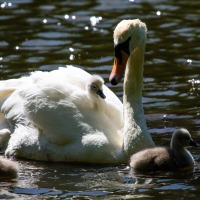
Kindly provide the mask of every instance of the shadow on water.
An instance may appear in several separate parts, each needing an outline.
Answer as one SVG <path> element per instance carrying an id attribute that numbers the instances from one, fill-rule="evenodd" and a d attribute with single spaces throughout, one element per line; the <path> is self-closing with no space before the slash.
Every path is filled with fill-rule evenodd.
<path id="1" fill-rule="evenodd" d="M 139 18 L 147 24 L 148 30 L 148 37 L 145 56 L 144 87 L 143 100 L 147 123 L 153 138 L 157 145 L 168 145 L 173 131 L 177 128 L 184 127 L 191 131 L 193 139 L 200 144 L 200 118 L 200 103 L 199 99 L 200 89 L 200 64 L 199 57 L 200 31 L 199 27 L 200 1 L 175 1 L 157 0 L 153 1 L 147 0 L 123 1 L 104 1 L 100 0 L 92 1 L 53 1 L 20 0 L 16 1 L 5 1 L 0 4 L 0 20 L 1 24 L 0 41 L 0 79 L 18 78 L 35 70 L 49 71 L 70 64 L 80 67 L 93 74 L 99 74 L 104 78 L 107 85 L 122 99 L 122 83 L 115 88 L 108 83 L 108 78 L 113 60 L 113 46 L 112 37 L 113 29 L 120 20 L 130 18 Z M 20 167 L 19 177 L 15 180 L 0 180 L 0 199 L 71 199 L 126 199 L 146 198 L 157 199 L 188 199 L 186 198 L 198 199 L 200 190 L 199 184 L 200 180 L 199 149 L 190 149 L 196 161 L 195 172 L 188 174 L 156 174 L 135 176 L 127 166 L 97 166 L 71 165 L 63 163 L 47 163 L 31 161 L 18 160 Z"/>

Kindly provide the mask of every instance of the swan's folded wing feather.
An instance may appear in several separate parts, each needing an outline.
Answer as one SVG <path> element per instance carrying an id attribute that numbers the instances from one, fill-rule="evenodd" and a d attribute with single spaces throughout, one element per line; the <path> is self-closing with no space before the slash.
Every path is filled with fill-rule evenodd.
<path id="1" fill-rule="evenodd" d="M 0 109 L 1 107 L 4 102 L 9 96 L 11 94 L 17 89 L 29 80 L 25 77 L 23 77 L 18 79 L 14 79 L 4 80 L 0 81 Z"/>
<path id="2" fill-rule="evenodd" d="M 96 102 L 89 98 L 86 91 L 86 85 L 91 75 L 81 69 L 73 67 L 67 68 L 59 68 L 59 70 L 48 72 L 34 72 L 28 77 L 28 81 L 20 86 L 4 103 L 2 109 L 7 118 L 13 125 L 18 124 L 31 124 L 38 128 L 39 132 L 52 142 L 58 144 L 67 144 L 72 143 L 76 140 L 81 140 L 83 135 L 99 133 L 105 134 L 105 137 L 116 138 L 117 141 L 118 139 L 116 132 L 120 130 L 122 119 L 121 120 L 122 112 L 122 104 L 113 92 L 105 86 L 104 87 L 107 96 L 106 100 L 100 99 Z M 94 109 L 96 104 L 98 104 L 99 109 Z"/>

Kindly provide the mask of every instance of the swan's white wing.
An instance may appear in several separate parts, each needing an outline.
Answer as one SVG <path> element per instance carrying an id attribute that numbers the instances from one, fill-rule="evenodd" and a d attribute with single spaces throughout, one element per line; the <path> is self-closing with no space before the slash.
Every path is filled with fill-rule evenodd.
<path id="1" fill-rule="evenodd" d="M 32 124 L 39 129 L 39 132 L 45 136 L 49 140 L 53 143 L 66 145 L 74 142 L 75 141 L 84 139 L 85 143 L 97 142 L 95 141 L 91 141 L 91 134 L 95 135 L 95 134 L 104 136 L 112 143 L 121 144 L 121 137 L 119 133 L 122 126 L 122 104 L 114 94 L 106 87 L 104 87 L 105 93 L 107 97 L 106 101 L 100 99 L 96 102 L 88 98 L 86 91 L 86 84 L 91 75 L 81 69 L 73 67 L 69 67 L 65 68 L 60 68 L 57 70 L 50 72 L 33 72 L 25 84 L 20 84 L 19 88 L 5 101 L 2 107 L 3 112 L 5 113 L 8 120 L 13 124 Z M 98 109 L 95 108 L 96 105 Z"/>

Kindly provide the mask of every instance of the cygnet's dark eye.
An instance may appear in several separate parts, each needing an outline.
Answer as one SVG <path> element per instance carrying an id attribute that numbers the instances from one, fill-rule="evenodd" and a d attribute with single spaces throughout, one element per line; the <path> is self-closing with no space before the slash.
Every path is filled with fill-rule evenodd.
<path id="1" fill-rule="evenodd" d="M 98 88 L 94 85 L 92 85 L 92 89 L 96 90 Z"/>

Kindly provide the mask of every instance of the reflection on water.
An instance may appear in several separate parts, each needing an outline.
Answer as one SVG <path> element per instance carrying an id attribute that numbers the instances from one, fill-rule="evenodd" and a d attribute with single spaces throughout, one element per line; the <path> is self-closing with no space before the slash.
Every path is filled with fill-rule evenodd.
<path id="1" fill-rule="evenodd" d="M 179 173 L 155 173 L 151 175 L 141 175 L 137 177 L 133 175 L 131 170 L 125 166 L 88 166 L 72 165 L 61 163 L 45 163 L 30 161 L 32 162 L 24 161 L 19 161 L 21 168 L 21 172 L 18 181 L 14 182 L 0 182 L 1 190 L 0 197 L 8 198 L 27 198 L 28 194 L 30 199 L 34 199 L 36 194 L 38 199 L 48 199 L 49 197 L 68 198 L 74 196 L 78 199 L 84 196 L 97 197 L 101 199 L 117 199 L 125 196 L 130 198 L 159 197 L 163 199 L 172 199 L 174 195 L 186 197 L 191 194 L 199 196 L 198 195 L 199 174 L 197 168 L 193 174 Z M 9 188 L 9 192 L 5 189 Z"/>
<path id="2" fill-rule="evenodd" d="M 26 75 L 35 70 L 44 70 L 48 71 L 71 64 L 82 68 L 91 73 L 97 73 L 104 77 L 106 84 L 122 99 L 122 83 L 115 88 L 108 83 L 108 78 L 113 60 L 113 46 L 112 37 L 113 29 L 120 20 L 130 18 L 139 18 L 147 24 L 148 30 L 148 39 L 146 49 L 144 79 L 144 96 L 143 100 L 148 126 L 155 142 L 159 145 L 168 145 L 172 132 L 177 128 L 184 127 L 190 130 L 193 138 L 200 143 L 200 117 L 200 105 L 199 96 L 200 80 L 199 57 L 200 31 L 199 27 L 200 1 L 193 1 L 173 1 L 159 0 L 153 1 L 147 0 L 105 1 L 101 0 L 93 1 L 46 1 L 39 2 L 35 0 L 12 0 L 0 2 L 0 24 L 1 28 L 0 37 L 0 80 L 14 78 Z M 200 180 L 199 169 L 199 149 L 190 149 L 197 163 L 194 174 L 176 176 L 167 174 L 147 177 L 135 177 L 126 166 L 76 166 L 60 163 L 44 163 L 29 161 L 19 161 L 21 168 L 18 180 L 9 182 L 4 180 L 0 181 L 0 199 L 7 199 L 12 198 L 19 199 L 35 199 L 36 194 L 37 199 L 66 198 L 73 196 L 78 199 L 98 198 L 98 199 L 137 198 L 153 197 L 162 199 L 183 198 L 190 196 L 197 199 L 200 191 L 199 184 Z"/>

